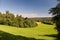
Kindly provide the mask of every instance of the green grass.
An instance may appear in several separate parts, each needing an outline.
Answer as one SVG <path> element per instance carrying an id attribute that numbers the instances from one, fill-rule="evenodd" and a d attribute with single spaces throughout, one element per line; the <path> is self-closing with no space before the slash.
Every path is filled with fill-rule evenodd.
<path id="1" fill-rule="evenodd" d="M 26 37 L 29 37 L 37 39 L 41 39 L 50 40 L 54 40 L 56 38 L 52 37 L 54 34 L 57 34 L 57 31 L 53 28 L 56 26 L 53 25 L 41 24 L 39 22 L 37 27 L 29 28 L 19 28 L 8 26 L 4 25 L 0 25 L 0 30 L 11 34 L 18 35 Z M 51 35 L 52 35 L 52 36 L 51 37 Z"/>

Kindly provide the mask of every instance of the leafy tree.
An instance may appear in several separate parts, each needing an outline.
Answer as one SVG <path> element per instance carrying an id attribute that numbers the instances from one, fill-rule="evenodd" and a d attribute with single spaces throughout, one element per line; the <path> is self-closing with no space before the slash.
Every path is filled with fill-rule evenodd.
<path id="1" fill-rule="evenodd" d="M 18 27 L 24 27 L 23 22 L 23 17 L 20 15 L 21 16 L 17 15 L 16 16 L 16 23 Z"/>
<path id="2" fill-rule="evenodd" d="M 5 12 L 7 13 L 2 14 L 0 11 L 0 24 L 8 25 L 11 26 L 20 27 L 24 28 L 25 27 L 31 27 L 35 26 L 35 21 L 34 23 L 31 19 L 22 17 L 22 15 L 18 15 L 14 16 L 14 14 L 13 14 L 8 11 Z M 32 26 L 32 24 L 33 24 L 33 25 Z"/>
<path id="3" fill-rule="evenodd" d="M 3 17 L 3 15 L 0 11 L 0 24 L 4 24 Z"/>
<path id="4" fill-rule="evenodd" d="M 59 37 L 60 39 L 60 3 L 58 3 L 56 7 L 52 8 L 49 10 L 50 12 L 53 16 L 52 20 L 53 18 L 53 22 L 55 22 L 57 31 L 58 31 L 58 40 L 60 40 Z"/>

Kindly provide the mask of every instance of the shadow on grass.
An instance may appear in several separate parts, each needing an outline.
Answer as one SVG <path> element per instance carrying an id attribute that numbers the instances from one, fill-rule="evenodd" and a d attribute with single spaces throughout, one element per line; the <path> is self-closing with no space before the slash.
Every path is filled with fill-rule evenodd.
<path id="1" fill-rule="evenodd" d="M 41 36 L 45 36 L 54 38 L 55 40 L 59 39 L 57 38 L 57 34 L 47 34 L 45 35 L 38 35 Z"/>
<path id="2" fill-rule="evenodd" d="M 0 40 L 45 40 L 43 39 L 38 39 L 25 37 L 17 35 L 10 34 L 2 31 L 0 31 Z"/>
<path id="3" fill-rule="evenodd" d="M 60 40 L 60 38 L 58 38 L 58 34 L 53 34 L 49 35 L 43 35 L 46 36 L 55 38 L 55 40 Z"/>
<path id="4" fill-rule="evenodd" d="M 50 35 L 43 35 L 45 36 L 57 38 L 57 34 L 52 34 Z"/>
<path id="5" fill-rule="evenodd" d="M 45 36 L 57 38 L 54 40 L 60 40 L 60 34 L 54 34 L 50 35 L 43 35 Z"/>

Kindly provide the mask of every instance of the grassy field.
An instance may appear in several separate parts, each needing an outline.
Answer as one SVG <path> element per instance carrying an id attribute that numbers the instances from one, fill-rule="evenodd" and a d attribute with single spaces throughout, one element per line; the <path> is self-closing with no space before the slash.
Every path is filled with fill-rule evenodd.
<path id="1" fill-rule="evenodd" d="M 14 35 L 18 35 L 31 38 L 39 39 L 50 40 L 54 40 L 55 39 L 54 35 L 57 34 L 56 30 L 54 29 L 54 25 L 50 25 L 38 23 L 38 26 L 33 28 L 20 28 L 12 27 L 4 25 L 0 25 L 0 30 L 4 32 L 9 33 Z"/>

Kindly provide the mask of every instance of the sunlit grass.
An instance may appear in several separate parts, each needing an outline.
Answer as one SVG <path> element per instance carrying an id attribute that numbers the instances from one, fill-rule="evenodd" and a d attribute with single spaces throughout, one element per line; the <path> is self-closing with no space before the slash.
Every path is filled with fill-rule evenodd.
<path id="1" fill-rule="evenodd" d="M 0 30 L 2 30 L 2 31 L 10 33 L 15 35 L 19 35 L 23 36 L 28 37 L 39 39 L 40 39 L 53 40 L 56 38 L 45 36 L 43 35 L 46 35 L 57 34 L 56 30 L 53 28 L 56 26 L 53 25 L 41 24 L 39 22 L 37 27 L 29 28 L 19 28 L 8 26 L 4 25 L 0 25 Z"/>

